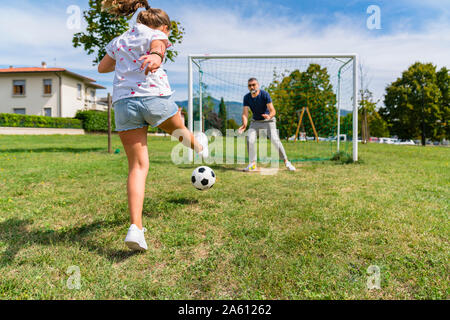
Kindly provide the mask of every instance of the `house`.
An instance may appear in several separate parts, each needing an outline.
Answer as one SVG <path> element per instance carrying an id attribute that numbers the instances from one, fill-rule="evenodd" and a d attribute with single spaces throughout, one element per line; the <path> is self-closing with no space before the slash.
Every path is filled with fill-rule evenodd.
<path id="1" fill-rule="evenodd" d="M 97 103 L 97 89 L 107 89 L 100 85 L 95 83 L 95 80 L 75 73 L 63 68 L 48 68 L 44 61 L 41 67 L 13 68 L 0 69 L 0 113 L 10 113 L 56 117 L 74 117 L 78 110 L 105 110 L 104 106 Z"/>

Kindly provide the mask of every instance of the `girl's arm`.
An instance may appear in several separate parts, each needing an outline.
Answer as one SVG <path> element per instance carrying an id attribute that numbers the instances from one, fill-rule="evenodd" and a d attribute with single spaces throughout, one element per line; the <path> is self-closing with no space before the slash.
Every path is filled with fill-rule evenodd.
<path id="1" fill-rule="evenodd" d="M 143 61 L 143 63 L 141 67 L 141 71 L 145 69 L 145 73 L 146 75 L 150 72 L 154 72 L 158 69 L 159 69 L 164 59 L 162 59 L 159 55 L 155 54 L 149 54 L 151 55 L 146 55 L 141 57 L 138 61 Z M 150 52 L 157 52 L 163 57 L 165 56 L 166 48 L 166 42 L 163 40 L 152 40 L 151 45 Z"/>
<path id="2" fill-rule="evenodd" d="M 103 58 L 98 66 L 98 72 L 101 73 L 107 73 L 115 71 L 116 61 L 113 59 L 112 59 L 107 53 L 104 58 Z"/>

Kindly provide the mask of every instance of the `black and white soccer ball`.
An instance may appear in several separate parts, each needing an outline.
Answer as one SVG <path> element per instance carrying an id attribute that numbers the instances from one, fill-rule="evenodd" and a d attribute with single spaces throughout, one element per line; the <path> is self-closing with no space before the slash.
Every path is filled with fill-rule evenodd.
<path id="1" fill-rule="evenodd" d="M 216 176 L 213 170 L 210 168 L 206 166 L 202 166 L 195 169 L 192 174 L 191 181 L 194 187 L 199 190 L 205 190 L 210 189 L 214 185 L 216 180 Z"/>

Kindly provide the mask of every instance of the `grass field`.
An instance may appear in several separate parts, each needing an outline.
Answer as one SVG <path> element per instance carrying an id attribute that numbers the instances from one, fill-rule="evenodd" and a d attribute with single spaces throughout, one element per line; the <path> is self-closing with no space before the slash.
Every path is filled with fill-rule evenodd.
<path id="1" fill-rule="evenodd" d="M 213 166 L 218 176 L 217 186 L 206 192 L 198 192 L 190 184 L 191 165 L 174 166 L 170 161 L 170 150 L 176 144 L 167 138 L 149 138 L 150 171 L 147 183 L 144 218 L 150 250 L 143 254 L 130 253 L 122 243 L 129 226 L 126 195 L 127 161 L 117 135 L 113 139 L 113 146 L 122 150 L 120 154 L 110 155 L 105 152 L 106 137 L 101 135 L 81 136 L 0 136 L 0 299 L 305 299 L 449 299 L 449 242 L 450 148 L 416 147 L 381 145 L 360 145 L 361 163 L 346 165 L 329 162 L 297 163 L 298 171 L 293 173 L 282 170 L 275 177 L 241 173 L 226 165 Z M 368 269 L 373 264 L 381 269 L 381 290 L 367 290 Z M 69 266 L 79 266 L 81 278 L 81 289 L 67 288 Z"/>

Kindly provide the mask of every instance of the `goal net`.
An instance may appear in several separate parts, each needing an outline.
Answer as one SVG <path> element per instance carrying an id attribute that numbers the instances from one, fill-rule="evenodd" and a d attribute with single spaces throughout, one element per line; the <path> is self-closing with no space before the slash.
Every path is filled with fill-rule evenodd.
<path id="1" fill-rule="evenodd" d="M 357 141 L 358 134 L 357 121 L 357 56 L 353 54 L 338 54 L 336 55 L 189 55 L 189 65 L 188 125 L 190 130 L 203 131 L 215 128 L 225 133 L 225 129 L 237 129 L 241 124 L 244 95 L 248 93 L 248 79 L 257 78 L 261 88 L 270 94 L 276 111 L 276 120 L 280 138 L 291 161 L 303 161 L 326 160 L 333 158 L 337 154 L 346 154 L 356 162 L 358 158 Z"/>

